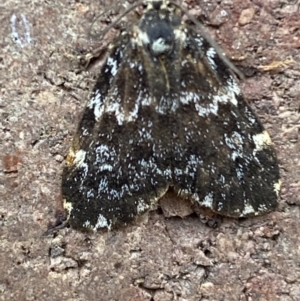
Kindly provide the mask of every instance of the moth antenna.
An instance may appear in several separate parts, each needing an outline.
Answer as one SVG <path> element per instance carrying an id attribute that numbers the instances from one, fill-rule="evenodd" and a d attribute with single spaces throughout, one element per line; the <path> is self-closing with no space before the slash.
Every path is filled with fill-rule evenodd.
<path id="1" fill-rule="evenodd" d="M 221 59 L 227 66 L 229 68 L 241 79 L 244 80 L 244 75 L 228 58 L 224 55 L 222 50 L 220 46 L 215 42 L 207 32 L 202 24 L 194 17 L 184 8 L 180 5 L 173 1 L 168 2 L 172 4 L 179 9 L 197 26 L 201 32 L 203 36 L 207 41 L 215 50 Z"/>
<path id="2" fill-rule="evenodd" d="M 108 31 L 112 28 L 125 16 L 137 7 L 143 4 L 144 1 L 138 1 L 137 3 L 132 5 L 125 10 L 118 18 L 104 29 L 100 34 L 96 35 L 91 34 L 91 30 L 95 23 L 98 19 L 112 9 L 110 8 L 106 10 L 94 19 L 90 27 L 90 34 L 89 34 L 92 38 L 99 37 L 99 35 L 101 39 L 106 35 Z"/>

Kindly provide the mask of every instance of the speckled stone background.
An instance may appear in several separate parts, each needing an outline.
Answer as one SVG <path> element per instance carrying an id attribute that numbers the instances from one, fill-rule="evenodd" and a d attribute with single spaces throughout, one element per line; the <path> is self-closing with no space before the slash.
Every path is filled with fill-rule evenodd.
<path id="1" fill-rule="evenodd" d="M 210 227 L 194 215 L 168 218 L 159 211 L 153 211 L 138 224 L 116 231 L 86 235 L 67 228 L 43 237 L 49 223 L 55 221 L 55 213 L 61 208 L 60 179 L 64 159 L 80 114 L 93 86 L 98 67 L 89 72 L 78 70 L 78 55 L 106 45 L 118 31 L 112 30 L 102 41 L 88 38 L 89 28 L 94 18 L 108 5 L 112 7 L 116 1 L 37 1 L 4 0 L 0 4 L 0 246 L 0 300 L 16 300 L 119 301 L 186 301 L 211 300 L 300 301 L 300 188 L 300 145 L 299 138 L 300 116 L 300 20 L 299 1 L 277 0 L 263 0 L 185 1 L 190 13 L 204 21 L 209 32 L 247 76 L 241 84 L 245 95 L 269 131 L 278 153 L 283 183 L 281 203 L 277 211 L 266 216 L 241 220 L 223 219 L 217 228 Z M 102 18 L 102 27 L 111 20 Z"/>

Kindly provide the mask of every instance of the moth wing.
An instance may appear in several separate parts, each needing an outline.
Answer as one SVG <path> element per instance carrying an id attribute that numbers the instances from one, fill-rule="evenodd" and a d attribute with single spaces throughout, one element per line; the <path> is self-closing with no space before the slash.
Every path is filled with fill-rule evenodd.
<path id="1" fill-rule="evenodd" d="M 170 155 L 166 152 L 172 147 L 160 137 L 166 137 L 164 129 L 168 128 L 165 119 L 154 112 L 148 92 L 146 75 L 140 60 L 141 50 L 132 48 L 129 35 L 122 35 L 115 42 L 103 67 L 91 98 L 86 107 L 74 138 L 67 160 L 68 164 L 63 171 L 62 182 L 62 193 L 65 200 L 65 206 L 69 214 L 69 222 L 73 228 L 90 229 L 95 230 L 120 224 L 125 224 L 131 221 L 138 215 L 152 208 L 155 201 L 163 195 L 167 190 L 171 181 L 171 165 L 166 158 Z"/>
<path id="2" fill-rule="evenodd" d="M 237 84 L 230 71 L 221 60 L 213 48 L 200 36 L 191 32 L 190 36 L 191 40 L 181 49 L 184 60 L 180 65 L 181 81 L 179 107 L 176 115 L 181 117 L 180 125 L 176 122 L 173 131 L 174 149 L 173 172 L 175 190 L 181 195 L 189 198 L 195 203 L 209 208 L 220 215 L 235 217 L 258 215 L 275 209 L 278 203 L 280 183 L 279 169 L 275 151 L 268 133 L 241 94 Z"/>

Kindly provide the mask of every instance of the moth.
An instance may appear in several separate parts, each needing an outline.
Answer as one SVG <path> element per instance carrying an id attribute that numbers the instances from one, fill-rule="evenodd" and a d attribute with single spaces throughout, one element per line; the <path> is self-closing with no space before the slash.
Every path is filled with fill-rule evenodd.
<path id="1" fill-rule="evenodd" d="M 62 175 L 62 192 L 68 222 L 74 229 L 87 230 L 109 229 L 130 223 L 138 216 L 152 209 L 160 198 L 171 188 L 180 197 L 189 199 L 193 204 L 208 208 L 219 215 L 238 218 L 264 214 L 276 209 L 279 200 L 280 182 L 279 168 L 274 148 L 269 135 L 258 118 L 243 97 L 232 71 L 206 37 L 182 21 L 178 5 L 171 1 L 143 1 L 145 9 L 140 19 L 116 38 L 109 47 L 107 58 L 100 71 L 95 87 L 87 103 L 73 139 Z"/>

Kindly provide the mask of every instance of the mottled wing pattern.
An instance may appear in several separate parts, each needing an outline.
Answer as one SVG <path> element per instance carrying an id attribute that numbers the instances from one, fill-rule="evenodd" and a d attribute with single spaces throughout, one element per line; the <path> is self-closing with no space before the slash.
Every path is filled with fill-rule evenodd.
<path id="1" fill-rule="evenodd" d="M 181 196 L 189 199 L 195 204 L 206 207 L 221 215 L 238 217 L 262 214 L 271 211 L 277 206 L 279 190 L 279 170 L 274 149 L 268 134 L 241 94 L 239 88 L 230 71 L 206 40 L 182 23 L 180 18 L 170 9 L 166 1 L 149 1 L 149 6 L 139 22 L 128 31 L 120 35 L 111 45 L 108 57 L 101 71 L 91 98 L 86 107 L 73 140 L 62 179 L 62 192 L 68 214 L 68 220 L 73 228 L 96 230 L 130 222 L 137 216 L 153 208 L 157 200 L 164 195 L 170 186 Z"/>
<path id="2" fill-rule="evenodd" d="M 275 209 L 278 203 L 280 183 L 279 176 L 279 169 L 275 152 L 269 135 L 242 96 L 236 82 L 225 65 L 219 58 L 215 50 L 199 35 L 189 32 L 185 45 L 181 50 L 181 85 L 177 92 L 180 96 L 180 104 L 173 119 L 180 116 L 180 122 L 174 124 L 174 128 L 172 132 L 173 148 L 173 175 L 175 190 L 181 195 L 189 198 L 196 203 L 207 207 L 220 215 L 235 217 L 253 216 L 269 212 Z"/>
<path id="3" fill-rule="evenodd" d="M 159 198 L 166 192 L 171 181 L 171 165 L 170 156 L 171 142 L 168 138 L 169 124 L 167 117 L 156 113 L 154 103 L 150 98 L 149 87 L 149 75 L 143 65 L 143 51 L 138 48 L 134 49 L 129 36 L 124 34 L 112 46 L 107 61 L 103 67 L 91 98 L 87 105 L 73 140 L 72 146 L 67 159 L 67 165 L 63 172 L 62 193 L 66 202 L 65 206 L 69 212 L 69 222 L 73 228 L 86 228 L 95 230 L 113 225 L 125 224 L 133 220 L 135 216 L 149 210 L 155 202 Z"/>

